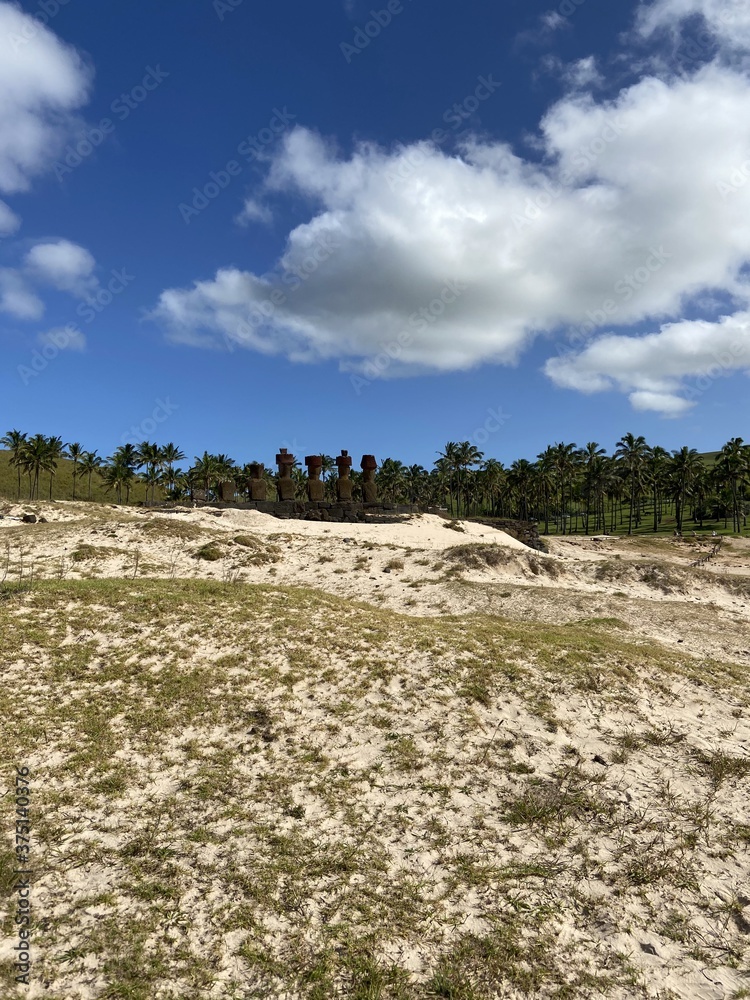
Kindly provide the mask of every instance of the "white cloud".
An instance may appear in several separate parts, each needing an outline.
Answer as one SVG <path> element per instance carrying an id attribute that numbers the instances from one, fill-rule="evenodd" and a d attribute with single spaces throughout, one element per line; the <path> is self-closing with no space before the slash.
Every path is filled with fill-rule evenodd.
<path id="1" fill-rule="evenodd" d="M 543 165 L 522 160 L 506 144 L 475 141 L 456 154 L 422 143 L 390 152 L 364 144 L 349 158 L 340 157 L 312 132 L 299 128 L 289 134 L 272 167 L 267 184 L 276 191 L 302 193 L 318 206 L 311 221 L 292 230 L 277 268 L 264 276 L 229 267 L 187 289 L 171 289 L 164 292 L 155 311 L 176 340 L 205 344 L 223 340 L 302 361 L 338 357 L 346 368 L 363 364 L 406 330 L 408 341 L 387 374 L 468 369 L 483 362 L 515 362 L 534 335 L 588 322 L 600 328 L 679 316 L 686 301 L 704 291 L 746 292 L 739 273 L 750 256 L 750 183 L 724 198 L 716 186 L 745 160 L 750 144 L 750 81 L 729 67 L 707 66 L 690 79 L 645 79 L 608 104 L 576 92 L 552 108 L 541 124 Z M 450 278 L 467 287 L 437 322 L 422 320 L 418 311 L 433 300 Z"/>
<path id="2" fill-rule="evenodd" d="M 30 273 L 39 281 L 82 298 L 98 284 L 94 274 L 95 260 L 88 250 L 67 240 L 60 240 L 53 243 L 41 243 L 33 247 L 26 256 L 25 263 Z"/>
<path id="3" fill-rule="evenodd" d="M 549 10 L 541 15 L 541 20 L 545 27 L 553 31 L 568 25 L 568 21 L 557 10 Z"/>
<path id="4" fill-rule="evenodd" d="M 40 344 L 53 346 L 60 350 L 70 350 L 78 352 L 84 351 L 86 346 L 86 339 L 84 334 L 71 324 L 67 327 L 58 327 L 38 335 L 38 340 Z"/>
<path id="5" fill-rule="evenodd" d="M 544 371 L 559 386 L 588 393 L 615 389 L 628 394 L 635 409 L 657 411 L 667 416 L 680 415 L 690 409 L 695 399 L 719 377 L 739 371 L 750 371 L 750 311 L 722 317 L 716 322 L 686 320 L 662 325 L 659 332 L 637 337 L 609 334 L 599 337 L 580 351 L 548 360 Z"/>
<path id="6" fill-rule="evenodd" d="M 44 312 L 44 304 L 26 283 L 20 273 L 14 269 L 8 268 L 0 268 L 0 312 L 5 312 L 19 319 L 32 320 L 40 318 Z"/>
<path id="7" fill-rule="evenodd" d="M 603 82 L 603 78 L 598 69 L 595 57 L 590 56 L 581 59 L 572 64 L 565 69 L 565 79 L 573 88 L 583 89 L 599 85 Z"/>
<path id="8" fill-rule="evenodd" d="M 13 4 L 0 0 L 0 191 L 10 193 L 27 189 L 31 178 L 49 166 L 75 125 L 74 112 L 87 100 L 90 74 L 76 51 L 56 37 L 48 28 Z"/>
<path id="9" fill-rule="evenodd" d="M 273 217 L 270 208 L 251 197 L 247 197 L 242 210 L 237 216 L 235 221 L 242 225 L 247 225 L 253 222 L 260 222 L 266 224 L 271 224 Z"/>
<path id="10" fill-rule="evenodd" d="M 20 218 L 15 214 L 5 202 L 0 201 L 0 237 L 6 236 L 15 232 L 19 227 L 21 222 Z"/>
<path id="11" fill-rule="evenodd" d="M 691 16 L 700 15 L 719 43 L 727 49 L 750 49 L 750 6 L 746 0 L 654 0 L 654 2 L 641 5 L 638 12 L 638 27 L 642 35 L 650 36 L 659 31 L 666 30 L 677 33 L 683 21 Z"/>

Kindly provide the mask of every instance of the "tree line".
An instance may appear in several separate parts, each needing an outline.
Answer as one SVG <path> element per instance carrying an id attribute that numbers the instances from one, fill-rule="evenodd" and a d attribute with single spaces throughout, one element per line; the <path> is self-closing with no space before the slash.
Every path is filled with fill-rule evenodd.
<path id="1" fill-rule="evenodd" d="M 385 501 L 447 508 L 452 516 L 488 516 L 538 522 L 544 533 L 591 533 L 644 530 L 659 531 L 667 520 L 680 534 L 688 522 L 702 529 L 706 522 L 721 522 L 737 534 L 745 528 L 750 490 L 750 448 L 740 437 L 728 440 L 712 464 L 687 445 L 670 453 L 662 447 L 648 445 L 644 437 L 625 433 L 610 456 L 596 441 L 581 447 L 563 442 L 548 446 L 535 460 L 517 459 L 507 467 L 494 458 L 488 458 L 469 442 L 448 442 L 430 470 L 388 458 L 381 463 L 376 478 L 380 495 Z M 123 444 L 105 459 L 76 442 L 64 444 L 61 438 L 11 430 L 0 441 L 8 451 L 17 476 L 17 498 L 26 478 L 29 499 L 53 498 L 55 477 L 62 458 L 72 462 L 73 499 L 78 499 L 80 487 L 90 501 L 94 475 L 119 503 L 129 503 L 134 483 L 144 483 L 147 499 L 190 500 L 197 495 L 214 500 L 222 482 L 233 481 L 239 500 L 249 496 L 250 464 L 239 465 L 227 455 L 203 453 L 186 470 L 177 465 L 187 457 L 174 443 Z M 323 454 L 323 473 L 327 498 L 335 499 L 335 458 Z M 307 476 L 297 459 L 292 474 L 298 485 L 298 498 L 304 499 Z M 265 469 L 269 500 L 275 497 L 276 475 Z M 362 474 L 351 472 L 356 486 Z"/>

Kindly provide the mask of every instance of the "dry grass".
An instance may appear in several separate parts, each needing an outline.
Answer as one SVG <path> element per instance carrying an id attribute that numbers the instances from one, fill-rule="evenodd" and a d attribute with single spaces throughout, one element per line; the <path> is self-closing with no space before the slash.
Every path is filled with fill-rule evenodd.
<path id="1" fill-rule="evenodd" d="M 748 963 L 741 904 L 717 896 L 715 872 L 744 870 L 749 837 L 741 821 L 749 770 L 720 714 L 748 707 L 747 675 L 730 663 L 700 663 L 631 641 L 605 617 L 559 626 L 487 617 L 410 618 L 304 589 L 138 580 L 41 583 L 31 591 L 5 589 L 0 611 L 5 656 L 0 674 L 1 755 L 31 765 L 37 873 L 33 899 L 43 941 L 34 971 L 51 1000 L 79 1000 L 88 982 L 107 1000 L 223 996 L 327 1000 L 331 997 L 488 1000 L 498 997 L 653 997 L 653 968 L 641 972 L 639 942 L 653 939 L 683 976 L 708 968 L 731 987 Z M 672 711 L 687 689 L 707 705 L 699 742 L 695 732 L 651 721 Z M 5 796 L 0 844 L 0 888 L 9 901 L 10 799 Z M 8 962 L 0 965 L 5 997 L 16 997 Z M 624 794 L 634 767 L 640 776 L 630 803 Z M 23 700 L 12 681 L 26 677 Z M 614 942 L 625 934 L 632 949 Z"/>

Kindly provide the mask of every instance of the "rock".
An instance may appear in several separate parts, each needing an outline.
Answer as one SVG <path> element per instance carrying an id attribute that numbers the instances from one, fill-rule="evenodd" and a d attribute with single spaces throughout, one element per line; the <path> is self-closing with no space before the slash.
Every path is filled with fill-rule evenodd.
<path id="1" fill-rule="evenodd" d="M 48 520 L 44 517 L 43 516 L 38 518 L 38 523 L 48 523 Z"/>
<path id="2" fill-rule="evenodd" d="M 23 523 L 37 523 L 37 519 L 36 515 L 32 514 L 23 514 L 22 519 Z"/>

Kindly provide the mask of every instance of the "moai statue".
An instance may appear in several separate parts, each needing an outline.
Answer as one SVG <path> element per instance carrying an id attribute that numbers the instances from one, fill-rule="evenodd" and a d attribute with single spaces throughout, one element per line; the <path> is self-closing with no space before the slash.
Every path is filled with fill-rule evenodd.
<path id="1" fill-rule="evenodd" d="M 363 472 L 362 483 L 363 499 L 365 503 L 376 503 L 378 498 L 377 491 L 377 486 L 375 480 L 375 472 L 377 468 L 377 462 L 375 456 L 371 455 L 364 455 L 361 462 L 361 467 Z"/>
<path id="2" fill-rule="evenodd" d="M 267 485 L 264 474 L 264 465 L 259 463 L 253 463 L 249 465 L 250 479 L 249 485 L 250 489 L 250 499 L 255 502 L 267 500 Z"/>
<path id="3" fill-rule="evenodd" d="M 234 502 L 236 486 L 234 480 L 228 480 L 220 483 L 219 486 L 219 497 L 222 502 Z"/>
<path id="4" fill-rule="evenodd" d="M 321 481 L 321 477 L 323 462 L 322 456 L 305 456 L 305 463 L 308 473 L 307 494 L 309 502 L 322 502 L 325 497 L 325 484 Z"/>
<path id="5" fill-rule="evenodd" d="M 291 476 L 292 469 L 295 461 L 294 456 L 288 453 L 287 449 L 282 448 L 276 456 L 276 461 L 279 476 L 277 486 L 278 497 L 279 501 L 294 501 L 296 492 L 296 485 Z"/>
<path id="6" fill-rule="evenodd" d="M 350 473 L 352 464 L 352 459 L 349 455 L 348 451 L 342 450 L 341 455 L 335 459 L 338 470 L 338 478 L 336 486 L 337 498 L 339 502 L 352 502 L 352 490 L 353 486 Z"/>

